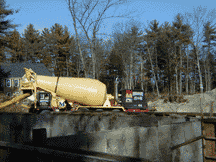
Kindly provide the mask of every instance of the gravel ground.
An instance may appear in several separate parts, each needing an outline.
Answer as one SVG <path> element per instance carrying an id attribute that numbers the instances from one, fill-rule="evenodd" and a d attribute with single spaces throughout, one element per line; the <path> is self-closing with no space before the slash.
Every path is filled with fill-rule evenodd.
<path id="1" fill-rule="evenodd" d="M 10 112 L 8 113 L 12 112 L 10 113 L 17 112 L 21 112 L 28 113 L 29 111 L 29 106 L 27 106 L 27 105 L 24 101 L 23 99 L 22 101 L 15 103 L 6 107 L 0 109 L 0 112 Z M 7 100 L 11 100 L 11 98 L 7 98 L 6 100 L 2 98 L 5 98 L 5 95 L 1 93 L 0 96 L 0 103 L 2 102 L 6 102 Z"/>
<path id="2" fill-rule="evenodd" d="M 158 99 L 157 101 L 153 102 L 148 102 L 148 106 L 150 107 L 154 107 L 154 105 L 158 112 L 201 112 L 201 110 L 202 108 L 203 110 L 203 112 L 210 112 L 212 100 L 214 102 L 216 98 L 216 89 L 211 90 L 213 91 L 208 91 L 203 94 L 185 95 L 184 98 L 189 100 L 189 103 L 183 102 L 185 103 L 169 103 L 171 102 L 164 103 L 164 99 Z M 213 103 L 213 111 L 216 112 L 216 103 Z M 200 97 L 201 99 L 201 104 L 200 104 Z M 201 107 L 200 109 L 200 105 L 201 105 Z"/>

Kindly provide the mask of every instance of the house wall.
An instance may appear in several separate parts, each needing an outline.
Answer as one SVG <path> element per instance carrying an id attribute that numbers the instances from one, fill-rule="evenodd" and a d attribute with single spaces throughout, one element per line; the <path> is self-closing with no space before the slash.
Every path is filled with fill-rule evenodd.
<path id="1" fill-rule="evenodd" d="M 5 78 L 4 81 L 4 93 L 5 95 L 9 95 L 10 93 L 10 96 L 16 91 L 19 89 L 21 77 L 14 77 L 12 78 Z M 18 80 L 18 84 L 16 87 L 16 80 Z M 7 82 L 6 81 L 6 80 L 10 80 L 10 84 Z"/>

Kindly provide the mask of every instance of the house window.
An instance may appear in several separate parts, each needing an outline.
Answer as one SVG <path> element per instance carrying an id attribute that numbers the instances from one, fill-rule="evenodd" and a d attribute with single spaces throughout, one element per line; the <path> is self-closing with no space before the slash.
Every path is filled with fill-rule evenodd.
<path id="1" fill-rule="evenodd" d="M 7 96 L 11 96 L 11 92 L 7 92 L 6 95 Z"/>
<path id="2" fill-rule="evenodd" d="M 17 87 L 19 86 L 19 81 L 20 80 L 16 79 L 14 81 L 14 86 Z"/>
<path id="3" fill-rule="evenodd" d="M 5 79 L 5 83 L 6 87 L 11 87 L 11 80 L 9 79 Z"/>

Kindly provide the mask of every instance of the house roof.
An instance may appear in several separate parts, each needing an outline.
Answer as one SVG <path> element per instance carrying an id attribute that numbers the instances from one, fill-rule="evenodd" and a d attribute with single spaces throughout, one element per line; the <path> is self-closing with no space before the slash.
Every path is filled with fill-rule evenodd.
<path id="1" fill-rule="evenodd" d="M 25 62 L 21 63 L 1 63 L 0 65 L 3 71 L 7 73 L 8 72 L 10 71 L 10 73 L 8 77 L 10 78 L 11 77 L 23 77 L 23 76 L 25 73 L 24 67 L 29 69 L 30 67 L 37 75 L 41 75 L 52 76 L 52 74 L 51 74 L 43 63 L 34 63 Z"/>

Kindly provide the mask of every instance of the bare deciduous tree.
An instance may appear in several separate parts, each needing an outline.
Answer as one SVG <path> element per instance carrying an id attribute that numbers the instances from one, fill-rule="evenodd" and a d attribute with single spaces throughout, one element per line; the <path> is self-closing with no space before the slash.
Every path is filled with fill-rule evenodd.
<path id="1" fill-rule="evenodd" d="M 104 19 L 116 17 L 124 17 L 127 15 L 119 16 L 112 16 L 106 17 L 104 16 L 106 12 L 109 8 L 113 6 L 122 4 L 126 2 L 125 0 L 108 0 L 104 1 L 96 0 L 88 0 L 87 2 L 83 2 L 74 0 L 66 0 L 73 20 L 74 27 L 76 34 L 77 41 L 79 48 L 80 55 L 84 69 L 85 71 L 85 62 L 84 58 L 82 54 L 81 47 L 79 42 L 77 28 L 76 21 L 78 21 L 88 40 L 90 45 L 90 48 L 92 56 L 92 68 L 93 78 L 95 78 L 95 67 L 96 61 L 95 50 L 95 42 L 97 33 L 99 30 L 101 23 Z M 92 40 L 89 36 L 89 31 L 90 27 L 92 30 Z M 96 9 L 98 11 L 97 15 L 93 15 L 93 14 Z M 95 20 L 92 19 L 93 16 L 95 17 Z M 80 12 L 77 11 L 80 10 Z"/>
<path id="2" fill-rule="evenodd" d="M 196 54 L 197 60 L 197 64 L 200 81 L 200 89 L 201 93 L 203 93 L 203 89 L 202 76 L 200 69 L 200 61 L 199 50 L 201 43 L 202 38 L 203 40 L 204 35 L 201 34 L 203 24 L 204 24 L 208 21 L 213 21 L 216 17 L 214 16 L 212 16 L 216 14 L 216 13 L 215 9 L 208 12 L 208 14 L 204 17 L 206 13 L 207 9 L 200 6 L 195 9 L 194 8 L 194 13 L 186 13 L 185 16 L 188 19 L 184 19 L 188 22 L 186 23 L 191 25 L 189 26 L 194 26 L 194 32 L 192 42 L 192 46 Z"/>

